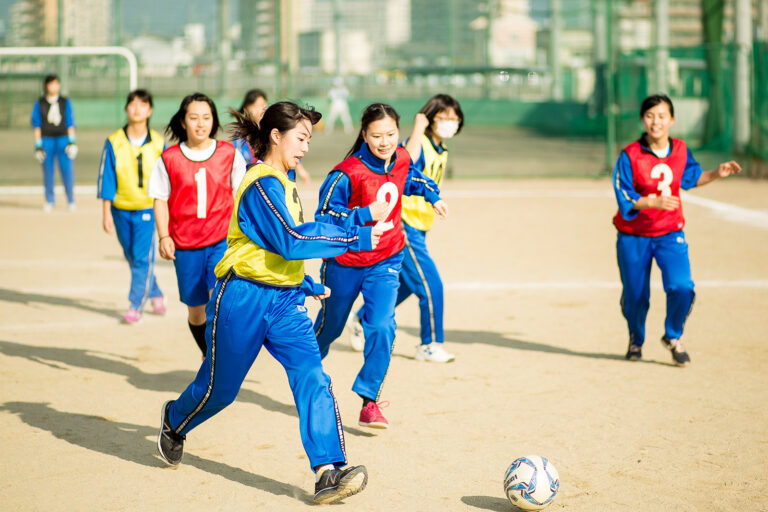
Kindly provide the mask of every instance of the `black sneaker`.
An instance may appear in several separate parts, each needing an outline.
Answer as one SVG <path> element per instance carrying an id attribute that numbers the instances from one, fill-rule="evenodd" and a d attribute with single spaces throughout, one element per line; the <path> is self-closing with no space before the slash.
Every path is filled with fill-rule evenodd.
<path id="1" fill-rule="evenodd" d="M 168 418 L 168 411 L 172 401 L 169 400 L 163 404 L 161 411 L 161 428 L 158 437 L 157 445 L 160 455 L 165 462 L 172 466 L 178 465 L 181 461 L 183 454 L 183 447 L 186 436 L 177 434 L 171 427 Z"/>
<path id="2" fill-rule="evenodd" d="M 320 479 L 316 482 L 315 487 L 314 503 L 319 504 L 328 504 L 337 502 L 347 497 L 360 492 L 364 489 L 367 483 L 367 472 L 365 466 L 352 466 L 342 469 L 325 470 L 321 475 Z"/>
<path id="3" fill-rule="evenodd" d="M 625 358 L 630 361 L 639 361 L 642 357 L 642 346 L 630 343 L 628 347 L 627 354 L 626 352 Z"/>
<path id="4" fill-rule="evenodd" d="M 679 339 L 671 339 L 664 336 L 661 339 L 662 344 L 671 352 L 673 360 L 677 366 L 684 367 L 690 363 L 690 356 L 688 355 Z"/>

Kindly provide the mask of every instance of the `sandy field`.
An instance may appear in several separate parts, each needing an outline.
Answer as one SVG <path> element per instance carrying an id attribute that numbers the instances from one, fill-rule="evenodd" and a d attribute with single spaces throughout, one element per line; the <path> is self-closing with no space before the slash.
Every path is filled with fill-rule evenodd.
<path id="1" fill-rule="evenodd" d="M 676 368 L 661 343 L 665 303 L 658 270 L 654 269 L 647 341 L 642 362 L 625 362 L 626 328 L 619 309 L 620 284 L 615 258 L 615 232 L 610 220 L 616 209 L 609 180 L 564 180 L 452 181 L 443 186 L 452 215 L 431 232 L 428 242 L 446 283 L 446 348 L 457 355 L 456 362 L 442 365 L 414 361 L 418 330 L 418 307 L 413 297 L 398 309 L 396 347 L 383 393 L 390 430 L 369 430 L 356 425 L 361 400 L 349 390 L 363 358 L 341 337 L 323 364 L 332 378 L 343 420 L 350 463 L 367 465 L 370 481 L 365 491 L 331 507 L 335 510 L 386 511 L 513 511 L 502 490 L 504 471 L 514 458 L 534 453 L 547 457 L 559 470 L 562 488 L 548 511 L 768 511 L 768 192 L 768 183 L 730 178 L 685 195 L 686 229 L 697 295 L 684 340 L 693 360 L 690 368 Z M 265 350 L 259 355 L 234 405 L 188 434 L 182 465 L 167 469 L 155 452 L 161 403 L 178 395 L 193 377 L 201 361 L 186 324 L 186 308 L 179 302 L 173 267 L 163 260 L 156 271 L 169 305 L 166 317 L 147 316 L 135 327 L 117 322 L 127 303 L 129 272 L 116 238 L 100 231 L 100 207 L 91 188 L 79 188 L 77 212 L 67 213 L 61 200 L 53 214 L 42 213 L 42 193 L 22 194 L 0 188 L 0 429 L 5 440 L 0 465 L 0 493 L 3 511 L 293 511 L 310 509 L 314 479 L 299 439 L 297 416 L 284 372 Z M 317 179 L 303 193 L 305 210 L 315 210 Z M 310 299 L 312 319 L 318 306 Z M 307 266 L 316 275 L 318 261 Z"/>

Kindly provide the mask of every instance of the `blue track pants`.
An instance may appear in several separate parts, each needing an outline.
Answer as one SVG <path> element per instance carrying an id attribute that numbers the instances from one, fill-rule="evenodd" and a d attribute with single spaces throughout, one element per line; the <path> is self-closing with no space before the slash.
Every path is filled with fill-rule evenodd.
<path id="1" fill-rule="evenodd" d="M 231 273 L 216 281 L 212 297 L 206 306 L 207 320 L 206 338 L 208 351 L 195 379 L 170 407 L 169 416 L 170 423 L 177 433 L 186 434 L 196 426 L 217 413 L 234 401 L 245 378 L 263 345 L 285 369 L 298 412 L 301 439 L 312 468 L 323 464 L 346 463 L 345 446 L 341 420 L 329 377 L 323 370 L 320 356 L 311 321 L 307 316 L 304 304 L 305 296 L 298 288 L 276 288 L 237 278 Z"/>
<path id="2" fill-rule="evenodd" d="M 394 344 L 396 326 L 394 313 L 402 261 L 402 252 L 368 267 L 350 267 L 342 266 L 332 259 L 327 260 L 321 267 L 321 279 L 324 285 L 331 289 L 331 296 L 324 300 L 315 322 L 315 330 L 321 355 L 325 357 L 328 353 L 330 345 L 342 332 L 357 295 L 362 292 L 364 301 L 361 318 L 365 337 L 364 363 L 353 385 L 352 390 L 363 397 L 378 401 L 389 365 Z"/>
<path id="3" fill-rule="evenodd" d="M 54 187 L 55 178 L 54 171 L 55 160 L 58 159 L 62 183 L 65 189 L 66 195 L 69 203 L 74 205 L 74 179 L 73 162 L 66 154 L 65 149 L 69 142 L 69 136 L 62 136 L 58 137 L 42 137 L 43 149 L 46 155 L 42 165 L 43 169 L 43 178 L 45 199 L 48 204 L 55 204 Z"/>
<path id="4" fill-rule="evenodd" d="M 129 264 L 131 273 L 131 280 L 129 296 L 130 307 L 142 312 L 148 298 L 162 297 L 162 293 L 157 284 L 154 273 L 155 255 L 154 230 L 154 219 L 153 208 L 133 211 L 117 209 L 113 206 L 111 210 L 118 239 L 123 249 L 125 257 Z"/>
<path id="5" fill-rule="evenodd" d="M 642 346 L 645 339 L 645 322 L 649 306 L 650 292 L 650 276 L 652 260 L 655 259 L 661 271 L 664 290 L 667 296 L 665 328 L 665 337 L 672 339 L 679 339 L 683 333 L 684 324 L 691 310 L 695 296 L 688 253 L 688 245 L 685 240 L 683 231 L 678 231 L 657 237 L 636 236 L 618 233 L 617 246 L 617 257 L 623 288 L 621 299 L 622 312 L 627 321 L 631 343 Z"/>

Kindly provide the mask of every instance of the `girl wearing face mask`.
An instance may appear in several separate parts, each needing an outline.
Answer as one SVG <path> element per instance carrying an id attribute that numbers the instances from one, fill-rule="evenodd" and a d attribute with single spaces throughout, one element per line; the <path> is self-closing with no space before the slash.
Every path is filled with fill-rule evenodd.
<path id="1" fill-rule="evenodd" d="M 207 351 L 205 340 L 206 319 L 205 308 L 215 281 L 214 268 L 226 250 L 227 229 L 233 206 L 233 196 L 245 174 L 246 162 L 231 143 L 214 139 L 219 129 L 219 121 L 215 104 L 209 97 L 201 93 L 194 93 L 184 98 L 169 124 L 166 133 L 170 139 L 180 141 L 165 150 L 155 164 L 149 179 L 148 195 L 154 199 L 154 210 L 161 257 L 174 261 L 181 302 L 188 306 L 188 326 L 204 358 Z"/>
<path id="2" fill-rule="evenodd" d="M 407 195 L 402 198 L 402 216 L 405 247 L 396 306 L 413 294 L 419 298 L 421 328 L 420 332 L 421 344 L 416 350 L 415 360 L 443 363 L 453 361 L 455 357 L 443 348 L 444 337 L 443 322 L 443 285 L 435 263 L 427 249 L 426 236 L 434 222 L 435 215 L 432 207 L 422 196 Z M 459 102 L 447 94 L 437 94 L 428 101 L 415 117 L 413 132 L 405 144 L 414 166 L 440 186 L 446 169 L 448 152 L 443 142 L 459 133 L 463 127 L 464 119 Z M 363 350 L 364 343 L 360 312 L 352 316 L 349 323 L 351 345 L 357 350 Z"/>
<path id="3" fill-rule="evenodd" d="M 661 271 L 667 302 L 665 325 L 661 342 L 671 353 L 674 364 L 687 367 L 691 360 L 680 339 L 685 322 L 691 310 L 695 296 L 688 254 L 688 247 L 683 229 L 685 223 L 680 200 L 680 190 L 693 188 L 741 172 L 741 167 L 734 161 L 721 163 L 717 169 L 704 172 L 683 141 L 669 137 L 670 129 L 674 123 L 674 106 L 667 95 L 654 95 L 646 98 L 641 104 L 640 115 L 645 131 L 639 139 L 625 147 L 618 159 L 613 174 L 613 184 L 618 206 L 613 222 L 617 230 L 617 258 L 623 287 L 620 304 L 629 329 L 629 343 L 626 355 L 627 360 L 636 361 L 641 359 L 645 335 L 645 321 L 649 306 L 651 265 L 654 258 Z"/>
<path id="4" fill-rule="evenodd" d="M 377 403 L 390 360 L 396 329 L 394 312 L 405 239 L 401 225 L 401 199 L 404 194 L 423 197 L 440 217 L 447 217 L 448 210 L 434 181 L 415 168 L 407 151 L 399 146 L 399 114 L 388 104 L 372 104 L 364 111 L 358 138 L 345 159 L 330 172 L 321 187 L 316 220 L 342 226 L 360 223 L 379 226 L 383 231 L 378 247 L 371 251 L 351 251 L 324 262 L 321 268 L 321 281 L 333 290 L 333 295 L 323 301 L 315 326 L 321 356 L 326 357 L 331 343 L 341 334 L 356 296 L 362 292 L 364 303 L 361 313 L 361 323 L 365 337 L 364 363 L 352 388 L 364 401 L 358 424 L 376 428 L 388 428 L 388 422 L 381 412 Z"/>
<path id="5" fill-rule="evenodd" d="M 337 256 L 349 250 L 366 251 L 376 248 L 381 232 L 375 228 L 349 224 L 346 228 L 305 221 L 293 171 L 298 160 L 308 152 L 313 126 L 322 118 L 318 112 L 287 102 L 278 102 L 269 107 L 259 123 L 236 113 L 235 134 L 247 140 L 260 163 L 249 168 L 237 193 L 228 231 L 226 252 L 216 267 L 214 297 L 207 305 L 208 328 L 206 333 L 209 355 L 202 364 L 195 379 L 175 401 L 166 402 L 162 409 L 162 424 L 158 439 L 158 448 L 164 460 L 174 466 L 180 463 L 186 434 L 234 401 L 245 377 L 263 346 L 285 368 L 298 413 L 301 438 L 310 464 L 316 475 L 314 503 L 332 503 L 363 490 L 368 479 L 365 466 L 347 466 L 342 424 L 328 375 L 323 371 L 319 349 L 304 305 L 306 296 L 327 297 L 331 291 L 304 274 L 304 258 Z"/>

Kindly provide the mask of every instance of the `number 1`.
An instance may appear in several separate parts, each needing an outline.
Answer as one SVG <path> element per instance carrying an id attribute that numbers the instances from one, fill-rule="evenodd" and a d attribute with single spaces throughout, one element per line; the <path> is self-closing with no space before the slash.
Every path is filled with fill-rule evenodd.
<path id="1" fill-rule="evenodd" d="M 197 218 L 201 219 L 206 218 L 207 192 L 206 169 L 201 167 L 197 173 L 195 173 L 194 178 L 197 184 Z"/>

